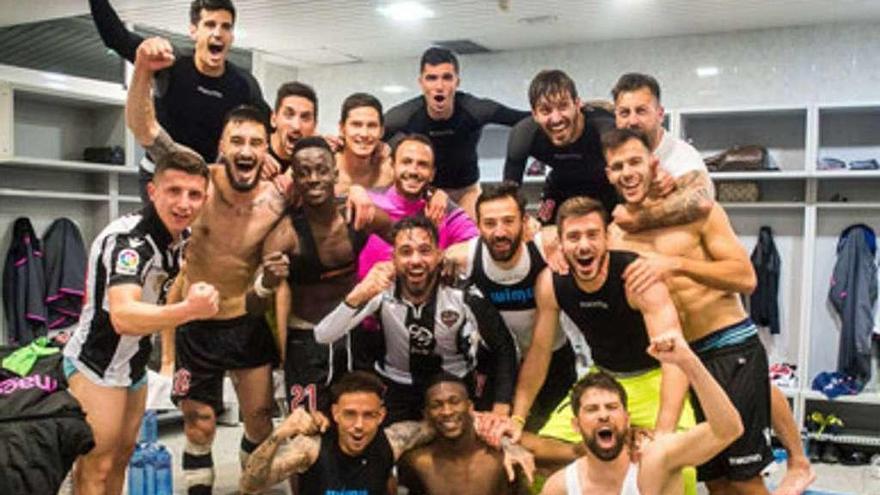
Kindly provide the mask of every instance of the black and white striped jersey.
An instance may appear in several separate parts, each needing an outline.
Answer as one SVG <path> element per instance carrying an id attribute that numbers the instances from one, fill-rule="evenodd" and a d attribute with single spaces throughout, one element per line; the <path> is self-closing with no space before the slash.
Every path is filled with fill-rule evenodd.
<path id="1" fill-rule="evenodd" d="M 151 348 L 149 337 L 121 335 L 114 329 L 110 318 L 107 290 L 114 285 L 135 284 L 142 287 L 141 301 L 154 304 L 163 304 L 168 288 L 178 272 L 183 241 L 175 242 L 151 205 L 138 212 L 127 215 L 113 221 L 97 236 L 90 249 L 85 301 L 77 328 L 63 351 L 78 369 L 98 383 L 107 386 L 129 386 L 139 381 L 144 375 Z"/>
<path id="2" fill-rule="evenodd" d="M 360 308 L 353 308 L 343 302 L 314 328 L 317 342 L 330 343 L 342 337 L 367 317 L 373 314 L 380 323 L 384 337 L 384 356 L 376 365 L 377 372 L 395 382 L 409 385 L 419 382 L 423 383 L 440 371 L 446 371 L 462 378 L 475 369 L 478 346 L 483 345 L 492 358 L 496 402 L 511 403 L 518 367 L 514 341 L 497 311 L 474 287 L 463 290 L 438 283 L 428 300 L 420 305 L 415 305 L 401 297 L 399 287 L 392 287 L 376 296 Z"/>

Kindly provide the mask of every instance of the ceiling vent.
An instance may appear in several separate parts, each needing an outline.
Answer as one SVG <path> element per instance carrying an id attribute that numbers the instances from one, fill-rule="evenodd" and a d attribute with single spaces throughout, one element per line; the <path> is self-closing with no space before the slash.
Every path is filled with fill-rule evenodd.
<path id="1" fill-rule="evenodd" d="M 483 53 L 487 53 L 491 51 L 490 49 L 471 40 L 465 39 L 453 40 L 435 41 L 431 43 L 434 46 L 445 48 L 459 55 L 465 55 Z"/>

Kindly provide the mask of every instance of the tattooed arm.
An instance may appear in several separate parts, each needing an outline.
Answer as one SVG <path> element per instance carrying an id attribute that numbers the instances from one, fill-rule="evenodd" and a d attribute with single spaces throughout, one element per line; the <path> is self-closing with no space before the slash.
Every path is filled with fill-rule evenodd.
<path id="1" fill-rule="evenodd" d="M 297 473 L 305 472 L 317 459 L 320 448 L 320 437 L 315 435 L 320 427 L 304 409 L 298 408 L 250 455 L 240 481 L 240 491 L 246 494 L 257 493 Z M 293 439 L 276 458 L 279 446 L 289 438 Z"/>
<path id="2" fill-rule="evenodd" d="M 433 427 L 426 422 L 404 421 L 392 424 L 384 430 L 392 449 L 395 461 L 396 461 L 405 453 L 410 450 L 423 445 L 429 442 L 434 438 L 436 433 Z"/>
<path id="3" fill-rule="evenodd" d="M 714 188 L 708 173 L 704 171 L 694 170 L 676 178 L 676 189 L 667 196 L 656 201 L 647 202 L 641 207 L 637 209 L 629 209 L 622 205 L 615 208 L 613 215 L 615 223 L 623 229 L 629 232 L 636 232 L 649 229 L 688 223 L 707 216 L 713 205 Z"/>

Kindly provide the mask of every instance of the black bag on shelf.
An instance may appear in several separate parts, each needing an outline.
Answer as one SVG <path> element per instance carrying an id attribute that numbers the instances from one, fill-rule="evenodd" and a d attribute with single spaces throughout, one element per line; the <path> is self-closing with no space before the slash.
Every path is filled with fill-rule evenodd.
<path id="1" fill-rule="evenodd" d="M 111 147 L 89 147 L 84 149 L 83 156 L 83 160 L 87 162 L 120 165 L 125 165 L 125 154 L 124 149 L 120 146 L 113 146 Z"/>
<path id="2" fill-rule="evenodd" d="M 766 148 L 759 145 L 749 145 L 741 146 L 737 145 L 721 153 L 705 159 L 704 161 L 709 171 L 718 172 L 749 171 L 760 171 L 779 170 Z"/>

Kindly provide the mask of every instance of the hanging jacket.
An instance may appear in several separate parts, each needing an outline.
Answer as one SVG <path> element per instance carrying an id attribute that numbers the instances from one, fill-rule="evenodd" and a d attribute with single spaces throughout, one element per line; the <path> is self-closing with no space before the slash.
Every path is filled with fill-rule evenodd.
<path id="1" fill-rule="evenodd" d="M 87 253 L 80 231 L 72 221 L 66 218 L 59 218 L 52 223 L 46 231 L 43 238 L 43 255 L 46 285 L 46 301 L 48 316 L 48 330 L 68 327 L 77 323 L 82 309 L 86 275 Z"/>
<path id="2" fill-rule="evenodd" d="M 864 224 L 856 224 L 845 229 L 840 235 L 837 247 L 837 260 L 833 270 L 829 298 L 831 303 L 841 320 L 841 331 L 838 358 L 838 371 L 867 382 L 870 377 L 871 336 L 873 325 L 873 308 L 877 295 L 877 269 L 875 261 L 876 239 L 874 231 Z"/>
<path id="3" fill-rule="evenodd" d="M 28 218 L 20 217 L 14 223 L 11 241 L 4 268 L 3 283 L 3 296 L 8 342 L 17 345 L 27 345 L 35 338 L 46 334 L 47 312 L 44 299 L 45 291 L 44 269 L 40 243 Z"/>
<path id="4" fill-rule="evenodd" d="M 751 294 L 749 303 L 750 315 L 757 325 L 769 328 L 771 334 L 780 334 L 780 323 L 778 297 L 781 260 L 773 239 L 771 228 L 767 226 L 762 226 L 759 231 L 758 241 L 751 255 L 751 261 L 757 276 L 757 285 L 755 291 Z"/>
<path id="5" fill-rule="evenodd" d="M 67 390 L 67 384 L 62 369 L 62 353 L 56 353 L 37 358 L 33 367 L 25 377 L 0 368 L 0 494 L 55 494 L 69 471 L 76 457 L 90 451 L 94 445 L 93 433 L 85 420 L 85 416 L 78 402 Z M 0 359 L 9 354 L 13 349 L 0 349 Z"/>

